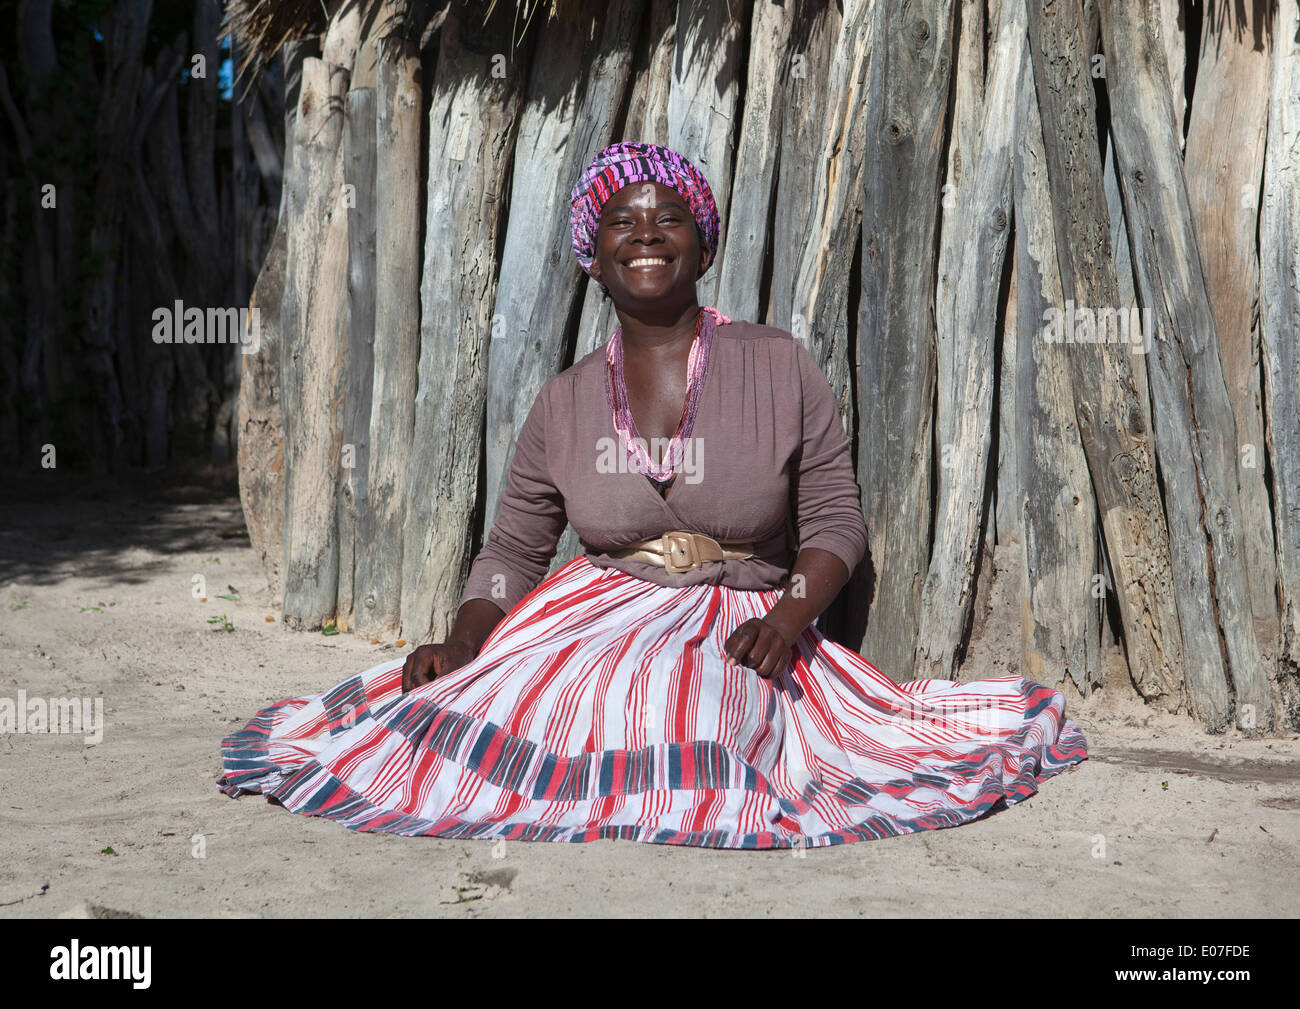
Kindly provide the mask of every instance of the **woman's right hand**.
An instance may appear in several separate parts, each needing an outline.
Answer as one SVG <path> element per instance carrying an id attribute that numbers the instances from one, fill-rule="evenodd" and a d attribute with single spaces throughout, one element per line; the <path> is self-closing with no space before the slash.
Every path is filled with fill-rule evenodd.
<path id="1" fill-rule="evenodd" d="M 475 657 L 468 644 L 455 639 L 444 642 L 419 646 L 406 658 L 402 675 L 402 692 L 406 693 L 467 664 Z"/>

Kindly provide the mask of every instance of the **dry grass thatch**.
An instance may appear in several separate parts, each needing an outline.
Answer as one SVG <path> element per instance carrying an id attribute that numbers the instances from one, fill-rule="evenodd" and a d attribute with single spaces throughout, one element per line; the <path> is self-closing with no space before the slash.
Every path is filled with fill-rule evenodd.
<path id="1" fill-rule="evenodd" d="M 325 23 L 325 12 L 320 0 L 229 0 L 226 6 L 227 27 L 239 49 L 246 54 L 246 63 L 262 63 L 270 60 L 285 42 L 292 41 L 322 29 Z"/>
<path id="2" fill-rule="evenodd" d="M 226 0 L 227 28 L 245 56 L 239 68 L 240 73 L 250 65 L 263 64 L 272 60 L 283 44 L 324 31 L 331 16 L 344 7 L 360 5 L 365 22 L 385 0 L 307 0 Z M 546 8 L 545 20 L 551 20 L 577 9 L 575 0 L 514 0 L 517 40 L 538 20 L 537 13 Z M 402 24 L 400 18 L 410 16 L 433 21 L 445 5 L 410 3 L 393 5 L 402 11 L 397 25 L 409 37 L 422 37 L 424 25 Z M 468 14 L 481 14 L 485 23 L 501 0 L 449 0 Z"/>

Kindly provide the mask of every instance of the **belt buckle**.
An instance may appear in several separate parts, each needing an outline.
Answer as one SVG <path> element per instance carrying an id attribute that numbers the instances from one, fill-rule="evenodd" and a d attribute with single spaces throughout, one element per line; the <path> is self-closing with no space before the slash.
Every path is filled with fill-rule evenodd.
<path id="1" fill-rule="evenodd" d="M 665 570 L 670 573 L 679 573 L 694 570 L 702 566 L 694 539 L 689 533 L 676 531 L 666 531 L 661 537 Z M 686 559 L 681 562 L 680 557 Z"/>

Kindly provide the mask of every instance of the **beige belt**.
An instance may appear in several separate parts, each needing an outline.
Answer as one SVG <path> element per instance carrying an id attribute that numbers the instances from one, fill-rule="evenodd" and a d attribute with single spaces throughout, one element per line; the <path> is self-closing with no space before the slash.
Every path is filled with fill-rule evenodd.
<path id="1" fill-rule="evenodd" d="M 610 557 L 637 559 L 663 566 L 670 574 L 698 569 L 706 561 L 749 558 L 753 556 L 754 541 L 718 541 L 706 535 L 678 530 L 669 530 L 658 536 L 643 540 L 611 553 Z"/>

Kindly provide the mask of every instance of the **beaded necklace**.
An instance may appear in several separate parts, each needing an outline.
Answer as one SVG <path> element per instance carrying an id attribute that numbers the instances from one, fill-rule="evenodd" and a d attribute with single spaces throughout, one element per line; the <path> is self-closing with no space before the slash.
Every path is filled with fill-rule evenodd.
<path id="1" fill-rule="evenodd" d="M 648 446 L 638 433 L 631 413 L 624 375 L 621 325 L 616 329 L 608 342 L 606 357 L 608 366 L 605 387 L 607 399 L 616 429 L 635 470 L 643 473 L 659 485 L 668 484 L 682 459 L 684 444 L 692 429 L 699 403 L 709 359 L 714 328 L 732 321 L 716 309 L 707 307 L 700 310 L 688 362 L 688 389 L 682 415 L 662 461 L 655 464 L 648 451 Z"/>

